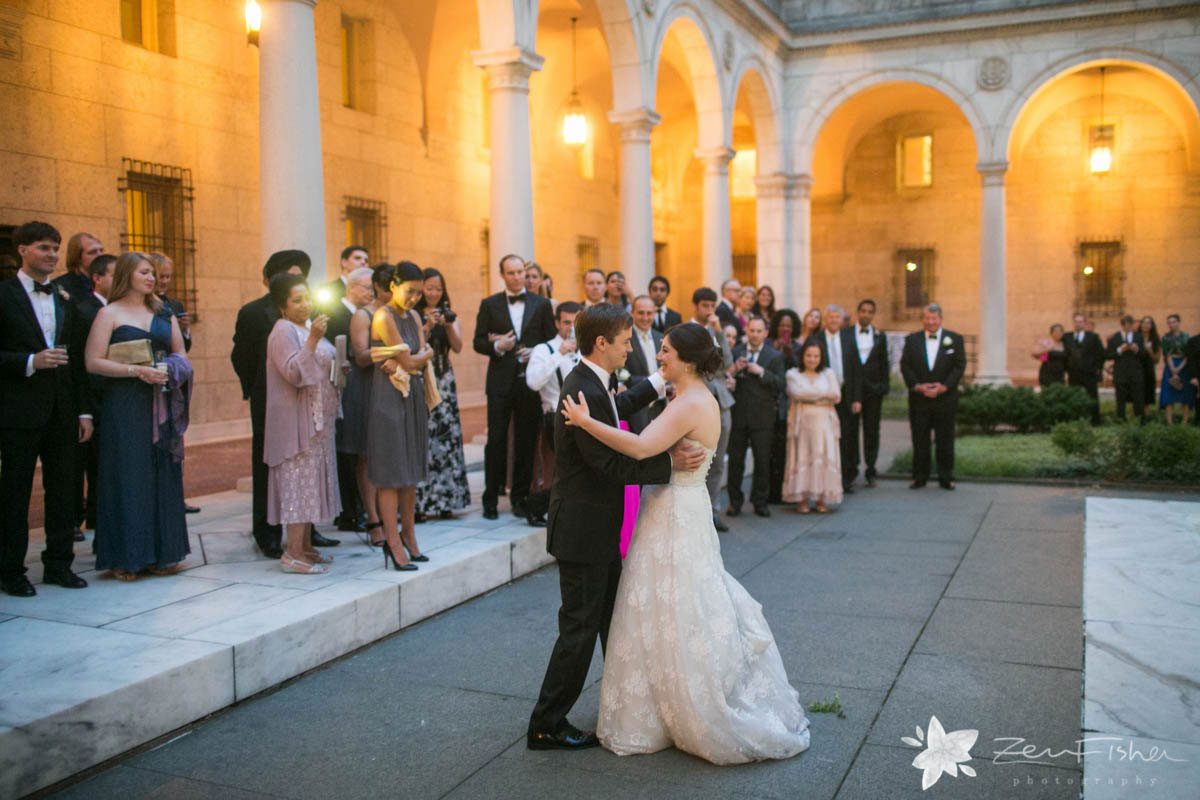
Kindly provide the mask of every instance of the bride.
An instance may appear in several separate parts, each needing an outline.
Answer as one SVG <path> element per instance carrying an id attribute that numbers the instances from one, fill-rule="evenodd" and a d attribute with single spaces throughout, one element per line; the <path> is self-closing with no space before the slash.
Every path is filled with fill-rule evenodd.
<path id="1" fill-rule="evenodd" d="M 684 437 L 702 445 L 709 459 L 695 472 L 673 472 L 669 484 L 643 489 L 639 518 L 618 588 L 602 679 L 598 734 L 601 744 L 618 755 L 651 753 L 673 746 L 720 765 L 794 756 L 809 747 L 808 722 L 796 692 L 789 684 L 779 651 L 759 605 L 724 568 L 704 479 L 720 435 L 720 408 L 703 380 L 721 368 L 721 357 L 708 332 L 696 323 L 674 326 L 664 337 L 658 359 L 663 377 L 675 385 L 675 399 L 639 437 L 592 419 L 584 396 L 564 398 L 565 419 L 619 453 L 641 460 L 667 450 Z"/>

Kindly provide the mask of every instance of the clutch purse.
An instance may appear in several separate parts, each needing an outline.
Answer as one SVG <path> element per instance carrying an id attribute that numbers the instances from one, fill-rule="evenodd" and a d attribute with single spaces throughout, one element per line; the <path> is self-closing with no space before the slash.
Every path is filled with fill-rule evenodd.
<path id="1" fill-rule="evenodd" d="M 154 359 L 150 341 L 146 338 L 109 344 L 106 358 L 115 362 L 128 365 L 150 365 L 154 363 Z"/>
<path id="2" fill-rule="evenodd" d="M 428 411 L 431 411 L 443 400 L 438 389 L 433 369 L 427 365 L 424 370 L 425 399 Z"/>

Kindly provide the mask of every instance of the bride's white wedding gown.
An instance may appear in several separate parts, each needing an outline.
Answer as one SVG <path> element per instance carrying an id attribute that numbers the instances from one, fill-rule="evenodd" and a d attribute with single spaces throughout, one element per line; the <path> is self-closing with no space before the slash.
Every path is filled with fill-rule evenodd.
<path id="1" fill-rule="evenodd" d="M 618 589 L 602 679 L 598 732 L 602 746 L 620 755 L 655 752 L 673 746 L 719 765 L 792 757 L 809 747 L 808 722 L 796 691 L 789 685 L 783 662 L 759 603 L 724 569 L 705 480 L 714 451 L 706 448 L 708 458 L 700 471 L 673 473 L 669 484 L 643 489 L 639 517 Z"/>

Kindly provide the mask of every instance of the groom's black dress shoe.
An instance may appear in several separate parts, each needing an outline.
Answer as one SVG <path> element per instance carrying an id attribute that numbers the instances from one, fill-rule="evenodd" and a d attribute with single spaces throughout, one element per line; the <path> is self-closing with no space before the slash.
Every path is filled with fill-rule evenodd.
<path id="1" fill-rule="evenodd" d="M 31 597 L 36 595 L 36 589 L 23 574 L 12 578 L 5 578 L 0 581 L 0 590 L 9 595 L 16 597 Z"/>
<path id="2" fill-rule="evenodd" d="M 527 736 L 527 748 L 533 750 L 549 750 L 560 749 L 571 750 L 584 749 L 599 746 L 599 741 L 594 733 L 581 731 L 565 722 L 559 732 L 553 734 L 530 732 Z"/>
<path id="3" fill-rule="evenodd" d="M 44 584 L 52 584 L 60 586 L 64 588 L 75 589 L 86 588 L 88 584 L 85 580 L 68 569 L 61 569 L 63 570 L 48 571 L 44 574 L 43 581 Z"/>

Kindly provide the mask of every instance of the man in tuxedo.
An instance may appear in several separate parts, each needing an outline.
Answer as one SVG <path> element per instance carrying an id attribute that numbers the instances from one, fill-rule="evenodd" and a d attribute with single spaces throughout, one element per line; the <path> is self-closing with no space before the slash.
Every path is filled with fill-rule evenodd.
<path id="1" fill-rule="evenodd" d="M 90 274 L 90 264 L 106 251 L 100 239 L 87 232 L 80 232 L 73 235 L 68 241 L 65 267 L 67 272 L 55 279 L 54 283 L 65 290 L 71 298 L 72 302 L 77 302 L 92 291 L 92 282 Z"/>
<path id="2" fill-rule="evenodd" d="M 658 371 L 657 355 L 661 347 L 662 333 L 653 329 L 654 316 L 657 309 L 649 296 L 641 295 L 634 299 L 632 306 L 633 327 L 632 350 L 626 364 L 626 368 L 630 375 L 627 385 L 631 389 Z M 640 434 L 666 404 L 656 402 L 636 412 L 629 419 L 630 431 Z"/>
<path id="3" fill-rule="evenodd" d="M 340 300 L 346 295 L 350 273 L 357 269 L 369 267 L 369 254 L 367 249 L 360 245 L 350 245 L 342 250 L 340 256 L 340 276 L 320 286 L 316 298 L 317 303 L 323 303 L 331 305 Z"/>
<path id="4" fill-rule="evenodd" d="M 81 297 L 73 297 L 78 323 L 75 327 L 76 337 L 71 349 L 76 353 L 84 354 L 88 336 L 99 310 L 106 305 L 112 283 L 113 270 L 117 257 L 109 254 L 102 254 L 91 261 L 88 270 L 93 290 Z M 93 436 L 86 442 L 79 444 L 76 451 L 74 495 L 75 499 L 75 518 L 74 541 L 84 541 L 81 524 L 94 531 L 96 524 L 96 498 L 98 462 L 98 443 Z M 89 376 L 85 376 L 85 383 L 81 390 L 89 393 L 89 405 L 95 414 L 98 410 L 97 383 Z"/>
<path id="5" fill-rule="evenodd" d="M 527 730 L 528 749 L 581 749 L 598 745 L 595 734 L 577 729 L 565 719 L 582 691 L 598 637 L 605 648 L 621 571 L 619 543 L 624 511 L 625 484 L 666 484 L 673 470 L 697 470 L 704 460 L 704 450 L 692 444 L 678 444 L 670 451 L 640 462 L 618 453 L 577 427 L 567 427 L 559 413 L 555 421 L 556 480 L 552 488 L 547 533 L 547 551 L 558 560 L 561 606 L 558 615 L 559 632 Z M 594 418 L 612 426 L 662 396 L 666 387 L 658 371 L 636 386 L 617 395 L 613 373 L 624 364 L 631 349 L 631 318 L 623 309 L 604 303 L 580 312 L 574 324 L 582 359 L 563 383 L 562 394 L 577 398 L 582 394 Z"/>
<path id="6" fill-rule="evenodd" d="M 732 369 L 736 384 L 731 412 L 727 490 L 729 495 L 728 516 L 738 516 L 744 499 L 742 488 L 747 447 L 752 449 L 754 461 L 751 500 L 756 516 L 770 517 L 768 504 L 771 446 L 780 395 L 785 389 L 785 363 L 783 355 L 766 342 L 768 330 L 766 321 L 756 316 L 746 326 L 746 343 L 734 349 Z"/>
<path id="7" fill-rule="evenodd" d="M 653 328 L 660 333 L 664 333 L 673 326 L 682 323 L 682 317 L 678 312 L 667 307 L 666 303 L 670 293 L 670 284 L 667 278 L 657 274 L 649 283 L 648 294 L 655 306 L 655 311 L 653 321 Z"/>
<path id="8" fill-rule="evenodd" d="M 586 271 L 583 277 L 584 300 L 582 304 L 584 308 L 589 308 L 595 305 L 605 302 L 606 285 L 606 276 L 603 270 L 593 268 Z"/>
<path id="9" fill-rule="evenodd" d="M 252 431 L 252 484 L 253 537 L 264 556 L 277 560 L 282 554 L 282 528 L 278 525 L 269 525 L 267 521 L 267 493 L 268 469 L 263 459 L 266 401 L 267 340 L 279 316 L 278 310 L 268 293 L 242 306 L 236 318 L 231 362 L 240 382 L 244 397 L 250 404 Z M 289 273 L 307 276 L 311 263 L 309 256 L 300 250 L 284 250 L 272 254 L 264 265 L 262 273 L 265 287 L 276 274 Z M 314 545 L 325 546 L 335 541 L 322 536 L 314 529 L 312 535 Z"/>
<path id="10" fill-rule="evenodd" d="M 843 332 L 844 351 L 854 353 L 860 365 L 861 404 L 860 413 L 849 415 L 842 429 L 842 443 L 849 441 L 849 446 L 844 447 L 843 472 L 846 483 L 853 484 L 858 475 L 859 450 L 858 445 L 860 424 L 862 429 L 862 460 L 865 466 L 865 484 L 869 489 L 876 486 L 876 463 L 879 451 L 882 403 L 890 388 L 890 370 L 886 334 L 872 326 L 877 304 L 871 299 L 862 299 L 856 308 L 857 324 Z"/>
<path id="11" fill-rule="evenodd" d="M 909 488 L 924 488 L 930 473 L 930 434 L 935 435 L 939 484 L 943 489 L 952 490 L 956 487 L 953 474 L 955 421 L 959 383 L 966 369 L 966 355 L 962 335 L 942 328 L 942 310 L 938 304 L 928 304 L 923 311 L 923 330 L 906 336 L 900 364 L 901 372 L 908 391 L 909 417 L 913 449 L 913 481 Z"/>
<path id="12" fill-rule="evenodd" d="M 344 336 L 345 347 L 340 355 L 348 361 L 351 320 L 355 312 L 369 304 L 374 296 L 372 280 L 373 271 L 370 267 L 364 266 L 354 269 L 344 277 L 344 294 L 340 299 L 328 301 L 315 309 L 316 313 L 326 313 L 328 318 L 325 338 L 336 347 L 338 335 Z M 365 532 L 365 527 L 357 483 L 357 454 L 342 453 L 343 421 L 340 417 L 336 420 L 335 435 L 337 454 L 337 466 L 342 512 L 335 521 L 338 531 Z"/>
<path id="13" fill-rule="evenodd" d="M 839 441 L 842 472 L 843 491 L 847 494 L 853 493 L 853 483 L 857 473 L 858 450 L 856 437 L 852 438 L 846 435 L 847 430 L 855 426 L 862 407 L 862 385 L 861 378 L 862 364 L 858 356 L 856 340 L 852 330 L 843 330 L 844 310 L 836 304 L 826 306 L 822 321 L 824 328 L 809 337 L 809 342 L 815 342 L 821 348 L 822 358 L 821 366 L 831 368 L 838 380 L 841 393 L 841 398 L 835 407 L 838 415 L 842 434 Z"/>
<path id="14" fill-rule="evenodd" d="M 17 227 L 12 236 L 22 264 L 17 276 L 0 283 L 0 510 L 0 590 L 15 597 L 31 597 L 37 592 L 27 578 L 24 562 L 28 546 L 28 508 L 37 461 L 41 459 L 45 514 L 44 583 L 70 588 L 85 588 L 88 583 L 71 571 L 75 506 L 72 496 L 76 444 L 88 441 L 94 432 L 82 352 L 69 352 L 68 344 L 78 342 L 76 313 L 65 292 L 49 281 L 58 263 L 61 235 L 48 223 L 33 221 Z"/>
<path id="15" fill-rule="evenodd" d="M 718 297 L 711 288 L 702 287 L 694 291 L 692 298 L 693 314 L 691 321 L 706 327 L 713 338 L 714 346 L 720 349 L 724 368 L 706 383 L 721 408 L 721 432 L 717 447 L 706 478 L 706 483 L 713 509 L 714 526 L 718 532 L 727 532 L 730 528 L 720 519 L 721 487 L 726 475 L 725 457 L 728 447 L 732 425 L 731 410 L 736 403 L 733 395 L 734 379 L 727 374 L 733 363 L 732 352 L 724 333 L 722 324 L 716 312 Z"/>
<path id="16" fill-rule="evenodd" d="M 1143 361 L 1148 358 L 1141 333 L 1134 318 L 1128 314 L 1120 319 L 1121 330 L 1110 337 L 1107 349 L 1107 359 L 1113 361 L 1113 380 L 1116 397 L 1116 417 L 1123 423 L 1126 419 L 1126 403 L 1132 403 L 1134 416 L 1140 419 L 1141 424 L 1146 425 L 1144 389 L 1143 391 L 1144 369 Z"/>
<path id="17" fill-rule="evenodd" d="M 1087 329 L 1086 319 L 1083 314 L 1077 313 L 1073 317 L 1073 332 L 1068 336 L 1064 337 L 1063 342 L 1067 357 L 1067 375 L 1069 385 L 1083 387 L 1092 401 L 1092 425 L 1101 425 L 1098 391 L 1105 359 L 1105 347 L 1098 335 Z"/>
<path id="18" fill-rule="evenodd" d="M 737 329 L 739 339 L 743 336 L 744 332 L 742 325 L 736 314 L 741 288 L 740 282 L 735 279 L 728 279 L 721 284 L 721 297 L 715 309 L 717 315 L 723 326 L 732 326 Z"/>
<path id="19" fill-rule="evenodd" d="M 489 358 L 485 384 L 488 435 L 485 450 L 485 486 L 482 498 L 483 516 L 488 519 L 498 518 L 497 499 L 504 487 L 507 469 L 507 437 L 510 421 L 514 424 L 513 470 L 510 499 L 514 516 L 528 518 L 526 502 L 530 489 L 536 435 L 541 417 L 539 397 L 526 384 L 526 368 L 534 347 L 553 338 L 556 333 L 553 310 L 548 299 L 528 293 L 525 289 L 525 262 L 520 256 L 509 254 L 500 259 L 499 268 L 505 284 L 505 290 L 485 298 L 480 303 L 473 341 L 474 351 Z"/>

